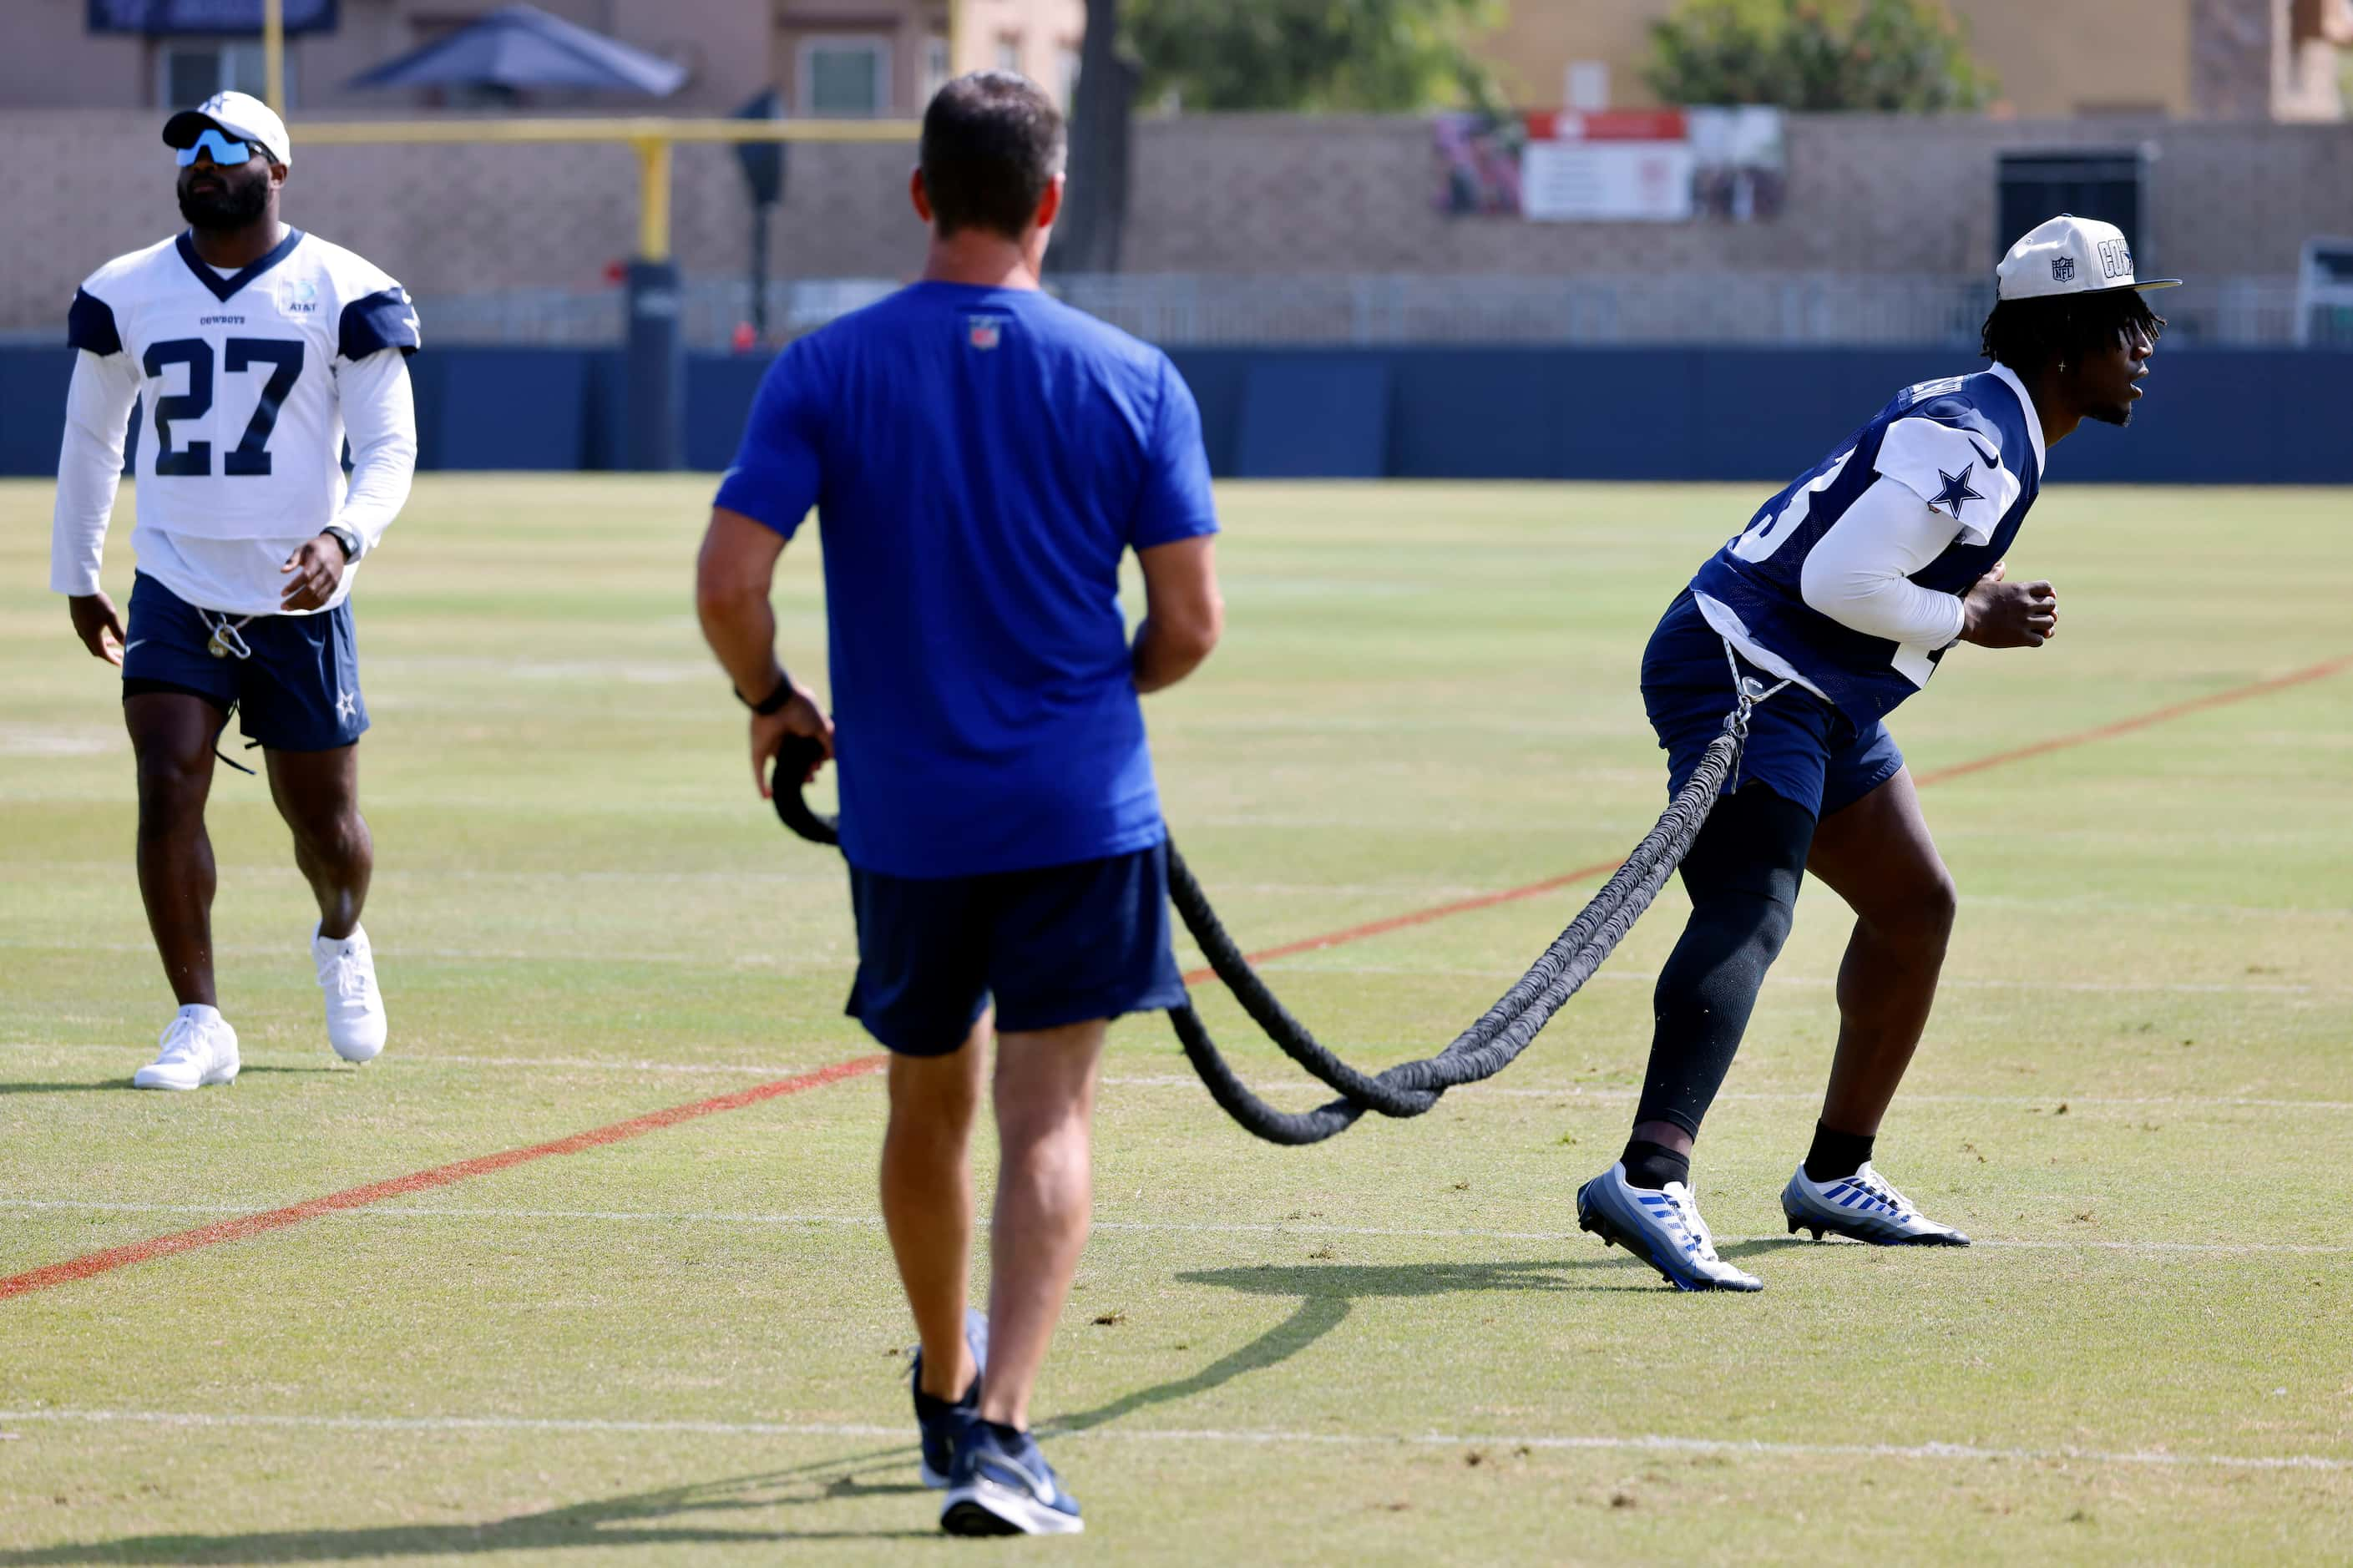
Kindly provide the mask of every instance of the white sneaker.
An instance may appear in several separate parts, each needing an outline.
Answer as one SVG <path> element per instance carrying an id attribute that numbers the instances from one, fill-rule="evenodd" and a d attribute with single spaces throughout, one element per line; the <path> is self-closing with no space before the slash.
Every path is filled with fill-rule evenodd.
<path id="1" fill-rule="evenodd" d="M 355 925 L 350 936 L 340 941 L 322 939 L 315 925 L 311 945 L 318 979 L 324 995 L 328 1037 L 336 1054 L 347 1062 L 364 1063 L 380 1054 L 387 1037 L 387 1017 L 375 975 L 372 948 L 364 929 Z"/>
<path id="2" fill-rule="evenodd" d="M 1818 1241 L 1826 1231 L 1876 1245 L 1969 1246 L 1969 1237 L 1954 1228 L 1927 1219 L 1867 1161 L 1853 1174 L 1820 1183 L 1811 1180 L 1801 1164 L 1784 1191 L 1782 1204 L 1791 1235 L 1807 1228 Z"/>
<path id="3" fill-rule="evenodd" d="M 1576 1200 L 1580 1228 L 1599 1235 L 1606 1243 L 1621 1245 L 1648 1262 L 1678 1289 L 1758 1291 L 1763 1282 L 1718 1258 L 1710 1232 L 1699 1215 L 1692 1190 L 1683 1183 L 1670 1183 L 1662 1190 L 1637 1188 L 1628 1182 L 1622 1161 L 1581 1187 Z"/>
<path id="4" fill-rule="evenodd" d="M 240 1068 L 237 1034 L 215 1008 L 200 1005 L 184 1005 L 161 1034 L 158 1059 L 134 1073 L 133 1086 L 144 1089 L 192 1090 L 204 1086 L 232 1084 Z"/>

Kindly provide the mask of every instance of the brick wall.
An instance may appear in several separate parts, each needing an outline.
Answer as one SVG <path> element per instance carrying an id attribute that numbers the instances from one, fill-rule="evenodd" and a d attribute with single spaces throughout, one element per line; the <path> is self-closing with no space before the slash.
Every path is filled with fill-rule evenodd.
<path id="1" fill-rule="evenodd" d="M 2353 230 L 2353 126 L 2099 120 L 2043 123 L 1815 115 L 1791 121 L 1789 205 L 1778 222 L 1750 225 L 1557 225 L 1447 217 L 1435 210 L 1429 129 L 1418 119 L 1199 117 L 1145 121 L 1137 135 L 1135 201 L 1127 251 L 1134 272 L 1324 273 L 1853 271 L 1981 276 L 1995 252 L 1995 154 L 2004 149 L 2149 144 L 2155 149 L 2146 265 L 2200 278 L 2290 275 L 2305 236 Z M 636 161 L 625 148 L 585 146 L 301 147 L 300 121 L 289 220 L 360 251 L 404 279 L 429 310 L 433 295 L 529 287 L 592 288 L 635 241 Z M 16 216 L 0 232 L 0 331 L 58 326 L 75 282 L 106 258 L 174 231 L 170 165 L 152 115 L 0 112 L 0 208 Z M 913 147 L 892 145 L 795 146 L 775 255 L 778 270 L 796 276 L 904 276 L 921 262 L 922 237 L 904 196 Z M 732 152 L 688 146 L 676 153 L 676 250 L 689 274 L 736 276 L 748 255 L 747 214 Z"/>

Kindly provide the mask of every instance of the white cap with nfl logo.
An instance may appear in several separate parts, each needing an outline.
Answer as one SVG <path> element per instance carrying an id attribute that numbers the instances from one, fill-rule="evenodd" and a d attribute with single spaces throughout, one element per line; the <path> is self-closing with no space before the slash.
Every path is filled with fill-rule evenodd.
<path id="1" fill-rule="evenodd" d="M 2180 285 L 2180 279 L 2136 279 L 2131 251 L 2120 229 L 2110 224 L 2063 214 L 2036 226 L 2013 245 L 1997 268 L 1998 299 L 2010 300 L 2125 289 L 2145 290 Z"/>
<path id="2" fill-rule="evenodd" d="M 165 145 L 178 150 L 193 146 L 205 130 L 216 128 L 232 138 L 259 145 L 274 163 L 290 166 L 290 139 L 281 118 L 259 99 L 233 90 L 214 94 L 194 109 L 178 111 L 168 120 L 162 134 Z"/>

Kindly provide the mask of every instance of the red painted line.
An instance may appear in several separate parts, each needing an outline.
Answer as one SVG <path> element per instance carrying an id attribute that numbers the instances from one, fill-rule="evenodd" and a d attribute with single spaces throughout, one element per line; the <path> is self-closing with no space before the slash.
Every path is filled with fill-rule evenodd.
<path id="1" fill-rule="evenodd" d="M 568 1136 L 554 1142 L 462 1161 L 315 1198 L 288 1207 L 220 1222 L 96 1253 L 0 1279 L 1 1300 L 191 1250 L 252 1237 L 332 1213 L 450 1184 L 547 1157 L 585 1152 L 700 1118 L 797 1093 L 881 1069 L 887 1058 L 867 1057 Z M 2351 656 L 2269 679 L 2155 709 L 2141 715 L 1942 769 L 1916 779 L 1924 785 L 2126 733 L 2185 715 L 2327 678 L 2353 668 Z M 1479 895 L 1263 950 L 1250 955 L 1253 963 L 1326 948 L 1547 893 L 1612 871 L 1621 862 L 1614 858 L 1525 886 Z M 1191 984 L 1215 977 L 1201 969 L 1184 977 Z"/>
<path id="2" fill-rule="evenodd" d="M 216 1223 L 101 1251 L 0 1279 L 0 1300 L 34 1292 L 195 1249 L 247 1238 L 334 1212 L 355 1209 L 387 1199 L 431 1190 L 551 1156 L 580 1153 L 693 1120 L 798 1093 L 880 1070 L 886 1058 L 860 1058 L 696 1102 L 660 1110 L 548 1142 L 458 1162 L 314 1198 L 286 1207 Z"/>
<path id="3" fill-rule="evenodd" d="M 1536 897 L 1614 870 L 1623 861 L 1613 858 L 1525 886 L 1482 894 L 1263 950 L 1246 955 L 1252 963 L 1334 946 L 1441 920 L 1451 916 Z M 1213 971 L 1206 967 L 1187 973 L 1183 977 L 1188 985 L 1216 978 Z"/>
<path id="4" fill-rule="evenodd" d="M 2353 656 L 2315 665 L 2288 674 L 2161 707 L 2131 718 L 1943 768 L 1915 778 L 1923 786 L 2133 731 L 2199 711 L 2228 705 L 2334 676 L 2353 668 Z"/>
<path id="5" fill-rule="evenodd" d="M 2133 717 L 1946 767 L 1915 778 L 1915 785 L 1923 786 L 2130 732 L 2204 710 L 2228 705 L 2331 677 L 2353 668 L 2353 655 L 2267 679 L 2161 707 Z M 1349 942 L 1468 912 L 1538 896 L 1614 871 L 1623 859 L 1614 858 L 1525 886 L 1482 894 L 1327 934 L 1297 941 L 1246 955 L 1254 963 Z M 1203 967 L 1183 976 L 1188 985 L 1215 979 L 1214 972 Z"/>

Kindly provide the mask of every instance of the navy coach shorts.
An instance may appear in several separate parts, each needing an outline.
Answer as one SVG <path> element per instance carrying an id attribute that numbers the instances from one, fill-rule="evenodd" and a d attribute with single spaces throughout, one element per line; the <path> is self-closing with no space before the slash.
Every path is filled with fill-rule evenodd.
<path id="1" fill-rule="evenodd" d="M 1834 705 L 1793 683 L 1756 706 L 1751 715 L 1750 732 L 1727 795 L 1749 782 L 1759 782 L 1821 819 L 1859 801 L 1903 768 L 1904 756 L 1881 721 L 1861 728 Z M 1707 622 L 1688 588 L 1672 605 L 1646 647 L 1641 669 L 1641 691 L 1648 717 L 1670 759 L 1670 797 L 1688 782 L 1736 702 L 1725 642 Z M 1761 679 L 1769 689 L 1779 679 L 1742 660 L 1742 673 Z"/>
<path id="2" fill-rule="evenodd" d="M 350 745 L 370 726 L 356 669 L 355 640 L 349 601 L 324 614 L 255 616 L 236 630 L 249 657 L 214 657 L 206 650 L 216 625 L 234 625 L 244 617 L 197 609 L 142 573 L 135 577 L 127 620 L 122 672 L 125 699 L 152 691 L 177 691 L 203 698 L 222 710 L 237 709 L 244 736 L 268 749 L 290 752 L 321 752 Z"/>
<path id="3" fill-rule="evenodd" d="M 1047 868 L 935 879 L 901 878 L 849 868 L 860 960 L 846 1011 L 892 1052 L 917 1058 L 949 1054 L 962 1044 L 993 995 L 999 1032 L 1026 1032 L 1176 1005 L 1187 995 L 1172 952 L 1166 845 L 1130 854 Z"/>

